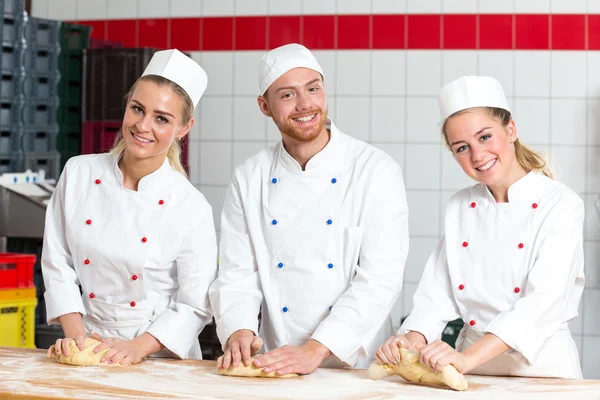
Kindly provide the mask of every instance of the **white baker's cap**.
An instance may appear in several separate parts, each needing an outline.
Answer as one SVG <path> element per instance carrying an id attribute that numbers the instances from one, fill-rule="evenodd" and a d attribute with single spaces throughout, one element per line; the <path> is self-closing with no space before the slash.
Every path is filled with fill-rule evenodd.
<path id="1" fill-rule="evenodd" d="M 494 78 L 485 76 L 464 76 L 449 83 L 441 88 L 438 97 L 441 118 L 444 120 L 456 112 L 475 107 L 491 107 L 504 109 L 510 112 L 507 100 L 503 89 L 500 83 Z"/>
<path id="2" fill-rule="evenodd" d="M 263 95 L 271 85 L 275 81 L 291 69 L 302 67 L 311 69 L 317 71 L 323 76 L 323 72 L 321 67 L 312 53 L 305 47 L 301 45 L 293 43 L 276 48 L 270 51 L 263 56 L 259 67 L 259 86 L 260 94 Z"/>
<path id="3" fill-rule="evenodd" d="M 176 49 L 157 51 L 153 56 L 143 73 L 142 76 L 149 75 L 156 75 L 161 76 L 179 85 L 190 97 L 195 108 L 207 86 L 207 75 L 200 65 L 190 58 Z"/>

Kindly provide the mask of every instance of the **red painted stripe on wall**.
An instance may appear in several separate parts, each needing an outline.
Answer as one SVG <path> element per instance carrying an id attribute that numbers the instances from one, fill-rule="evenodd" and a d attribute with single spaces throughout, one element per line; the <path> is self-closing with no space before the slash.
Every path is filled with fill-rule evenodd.
<path id="1" fill-rule="evenodd" d="M 286 43 L 299 42 L 314 50 L 425 49 L 454 49 L 475 50 L 479 49 L 510 50 L 600 50 L 600 15 L 573 14 L 569 15 L 533 14 L 423 14 L 400 14 L 396 15 L 333 15 L 223 17 L 88 21 L 75 22 L 92 26 L 92 39 L 121 43 L 125 47 L 136 47 L 177 48 L 188 51 L 225 51 L 264 50 L 274 48 Z"/>

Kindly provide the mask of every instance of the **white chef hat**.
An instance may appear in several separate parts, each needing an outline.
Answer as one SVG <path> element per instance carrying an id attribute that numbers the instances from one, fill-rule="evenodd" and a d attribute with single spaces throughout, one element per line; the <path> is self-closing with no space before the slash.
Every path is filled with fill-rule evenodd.
<path id="1" fill-rule="evenodd" d="M 311 69 L 317 71 L 323 76 L 323 70 L 314 56 L 307 48 L 299 44 L 292 43 L 274 49 L 265 54 L 262 58 L 259 68 L 259 86 L 260 94 L 263 95 L 271 85 L 276 80 L 291 69 L 302 67 Z"/>
<path id="2" fill-rule="evenodd" d="M 161 76 L 179 85 L 190 97 L 195 107 L 199 101 L 207 86 L 207 75 L 200 65 L 190 58 L 176 49 L 157 51 L 153 56 L 143 73 L 142 76 L 149 75 L 156 75 Z"/>
<path id="3" fill-rule="evenodd" d="M 491 107 L 504 109 L 510 112 L 507 100 L 503 89 L 500 83 L 494 78 L 485 76 L 464 76 L 445 85 L 440 91 L 438 97 L 438 101 L 442 120 L 444 120 L 456 112 L 475 107 Z"/>

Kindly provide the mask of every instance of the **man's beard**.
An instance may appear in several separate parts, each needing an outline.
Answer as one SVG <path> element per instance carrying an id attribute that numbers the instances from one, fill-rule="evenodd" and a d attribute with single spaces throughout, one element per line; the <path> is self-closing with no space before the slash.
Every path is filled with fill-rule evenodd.
<path id="1" fill-rule="evenodd" d="M 315 113 L 316 114 L 315 118 L 319 118 L 319 123 L 315 126 L 308 128 L 296 127 L 286 121 L 286 126 L 282 127 L 278 125 L 278 127 L 282 134 L 287 136 L 299 142 L 303 142 L 307 143 L 312 141 L 319 136 L 319 135 L 325 128 L 327 121 L 328 116 L 328 112 L 327 108 L 323 109 L 317 109 Z"/>

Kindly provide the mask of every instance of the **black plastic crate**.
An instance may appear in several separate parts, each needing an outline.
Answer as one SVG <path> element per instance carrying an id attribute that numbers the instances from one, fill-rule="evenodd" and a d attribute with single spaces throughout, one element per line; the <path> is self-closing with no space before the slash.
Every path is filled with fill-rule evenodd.
<path id="1" fill-rule="evenodd" d="M 60 126 L 58 135 L 57 140 L 57 150 L 62 154 L 68 154 L 72 153 L 79 154 L 81 153 L 82 140 L 81 127 L 68 127 Z M 64 159 L 61 161 L 65 161 Z"/>
<path id="2" fill-rule="evenodd" d="M 61 49 L 61 52 L 59 56 L 59 68 L 61 79 L 68 80 L 77 80 L 82 81 L 83 77 L 83 52 L 80 50 L 68 50 Z"/>
<path id="3" fill-rule="evenodd" d="M 24 126 L 44 126 L 50 129 L 54 129 L 57 125 L 57 120 L 58 98 L 50 101 L 26 101 L 23 107 L 22 119 Z"/>
<path id="4" fill-rule="evenodd" d="M 23 93 L 25 98 L 45 101 L 50 101 L 57 98 L 58 94 L 58 88 L 60 77 L 56 72 L 46 73 L 39 73 L 35 71 L 26 71 L 23 88 Z"/>
<path id="5" fill-rule="evenodd" d="M 21 144 L 20 148 L 23 152 L 32 153 L 57 152 L 57 144 L 58 128 L 50 129 L 44 126 L 39 127 L 27 127 L 21 137 Z"/>
<path id="6" fill-rule="evenodd" d="M 51 20 L 29 17 L 25 26 L 25 39 L 28 46 L 34 46 L 38 48 L 52 47 L 56 47 L 59 42 L 61 22 L 56 20 Z"/>
<path id="7" fill-rule="evenodd" d="M 12 44 L 16 43 L 22 45 L 24 40 L 24 32 L 26 24 L 23 17 L 16 16 L 10 15 L 0 15 L 0 32 L 1 36 L 0 41 L 1 43 Z"/>
<path id="8" fill-rule="evenodd" d="M 156 50 L 151 48 L 137 49 L 123 49 L 110 48 L 106 49 L 84 49 L 84 70 L 83 97 L 84 109 L 83 117 L 84 121 L 95 121 L 122 120 L 124 112 L 124 97 L 129 89 L 141 75 Z"/>
<path id="9" fill-rule="evenodd" d="M 0 154 L 7 154 L 12 153 L 19 150 L 19 142 L 23 131 L 22 127 L 10 126 L 0 126 Z"/>
<path id="10" fill-rule="evenodd" d="M 60 43 L 61 49 L 80 50 L 89 47 L 90 36 L 91 32 L 91 26 L 87 25 L 82 25 L 63 22 L 60 27 Z"/>
<path id="11" fill-rule="evenodd" d="M 23 107 L 23 103 L 18 100 L 12 100 L 14 101 L 0 103 L 0 126 L 13 126 L 22 124 L 22 119 L 21 121 Z"/>
<path id="12" fill-rule="evenodd" d="M 10 102 L 19 97 L 23 96 L 23 91 L 24 75 L 21 70 L 15 71 L 0 71 L 0 102 Z"/>
<path id="13" fill-rule="evenodd" d="M 39 48 L 31 46 L 27 46 L 24 57 L 24 65 L 27 70 L 33 70 L 37 72 L 46 72 L 48 73 L 58 71 L 58 59 L 60 52 L 60 48 L 58 47 Z"/>
<path id="14" fill-rule="evenodd" d="M 0 68 L 3 70 L 8 70 L 13 71 L 18 70 L 22 70 L 24 65 L 25 59 L 25 48 L 21 45 L 3 43 L 1 52 L 0 57 Z"/>
<path id="15" fill-rule="evenodd" d="M 0 0 L 0 10 L 3 15 L 8 15 L 23 16 L 25 12 L 25 0 Z"/>
<path id="16" fill-rule="evenodd" d="M 30 170 L 33 172 L 45 171 L 45 178 L 54 179 L 58 179 L 60 171 L 60 153 L 56 152 L 43 152 L 39 153 L 23 153 L 22 158 L 23 171 Z"/>

